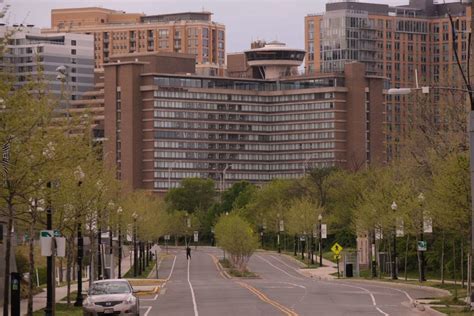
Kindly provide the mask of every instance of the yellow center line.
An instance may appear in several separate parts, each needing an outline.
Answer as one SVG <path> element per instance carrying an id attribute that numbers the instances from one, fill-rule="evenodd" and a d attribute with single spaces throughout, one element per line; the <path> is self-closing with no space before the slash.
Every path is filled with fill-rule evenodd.
<path id="1" fill-rule="evenodd" d="M 283 312 L 285 315 L 290 316 L 298 316 L 298 314 L 292 310 L 281 304 L 267 297 L 265 294 L 258 290 L 254 287 L 246 283 L 239 281 L 234 281 L 242 287 L 245 288 L 251 292 L 264 302 L 269 304 L 273 306 Z M 217 270 L 218 270 L 220 274 L 224 279 L 228 279 L 223 274 L 223 273 L 219 267 L 217 257 L 211 254 L 207 254 L 212 258 Z"/>
<path id="2" fill-rule="evenodd" d="M 227 279 L 228 279 L 224 274 L 222 270 L 219 268 L 218 261 L 217 257 L 211 254 L 207 254 L 212 258 L 217 270 L 218 270 L 219 273 L 222 278 Z"/>
<path id="3" fill-rule="evenodd" d="M 252 292 L 254 294 L 261 300 L 275 307 L 281 311 L 285 314 L 289 316 L 297 316 L 299 315 L 295 312 L 286 307 L 279 303 L 269 298 L 263 293 L 252 286 L 243 282 L 237 281 L 236 282 L 236 283 Z"/>

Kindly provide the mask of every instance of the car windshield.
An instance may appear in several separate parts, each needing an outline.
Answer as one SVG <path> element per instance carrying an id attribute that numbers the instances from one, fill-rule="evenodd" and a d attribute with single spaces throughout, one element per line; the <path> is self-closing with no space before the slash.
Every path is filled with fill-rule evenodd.
<path id="1" fill-rule="evenodd" d="M 101 283 L 97 283 L 93 284 L 89 292 L 90 295 L 95 295 L 116 294 L 123 294 L 132 292 L 130 287 L 127 283 L 123 282 L 99 282 Z"/>

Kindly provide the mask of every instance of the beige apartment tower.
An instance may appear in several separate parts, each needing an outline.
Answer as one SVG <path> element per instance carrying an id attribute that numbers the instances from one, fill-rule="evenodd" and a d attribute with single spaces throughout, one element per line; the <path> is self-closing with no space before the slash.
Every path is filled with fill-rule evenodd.
<path id="1" fill-rule="evenodd" d="M 415 73 L 418 73 L 419 81 L 425 85 L 458 87 L 461 83 L 454 52 L 456 46 L 461 64 L 467 64 L 468 54 L 468 37 L 471 13 L 470 7 L 459 3 L 436 3 L 432 0 L 410 0 L 407 5 L 391 6 L 385 4 L 367 3 L 352 1 L 331 1 L 326 4 L 326 12 L 319 14 L 312 14 L 305 17 L 305 48 L 307 52 L 305 63 L 306 73 L 342 71 L 346 63 L 356 61 L 364 63 L 367 74 L 382 76 L 387 78 L 387 88 L 415 87 Z M 391 160 L 400 154 L 399 148 L 409 123 L 409 109 L 413 104 L 413 96 L 388 96 L 386 104 L 386 145 L 387 159 Z M 444 103 L 442 91 L 433 88 L 430 96 L 433 106 L 441 108 Z M 449 19 L 448 12 L 453 17 L 453 27 Z M 433 118 L 439 121 L 440 117 Z"/>
<path id="2" fill-rule="evenodd" d="M 101 68 L 115 56 L 136 53 L 140 54 L 149 52 L 184 53 L 196 56 L 196 72 L 203 75 L 223 75 L 225 71 L 225 49 L 226 45 L 225 26 L 211 20 L 212 12 L 188 12 L 147 16 L 141 13 L 131 13 L 95 7 L 86 7 L 84 8 L 54 9 L 51 13 L 51 28 L 42 31 L 51 33 L 60 32 L 69 32 L 94 34 L 95 68 Z"/>

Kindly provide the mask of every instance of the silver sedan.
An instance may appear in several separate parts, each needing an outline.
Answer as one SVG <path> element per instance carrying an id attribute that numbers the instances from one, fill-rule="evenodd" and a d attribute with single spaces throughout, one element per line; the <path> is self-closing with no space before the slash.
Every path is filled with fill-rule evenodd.
<path id="1" fill-rule="evenodd" d="M 139 316 L 139 299 L 134 294 L 133 288 L 127 280 L 121 279 L 94 281 L 88 292 L 88 296 L 83 303 L 83 312 L 84 316 L 121 315 L 128 315 Z"/>

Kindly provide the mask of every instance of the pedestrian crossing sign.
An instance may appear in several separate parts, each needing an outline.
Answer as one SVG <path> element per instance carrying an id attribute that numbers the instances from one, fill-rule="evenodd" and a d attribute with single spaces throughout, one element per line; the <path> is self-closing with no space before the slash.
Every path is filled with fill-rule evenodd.
<path id="1" fill-rule="evenodd" d="M 339 255 L 339 254 L 343 249 L 343 247 L 336 242 L 331 248 L 331 250 L 335 255 Z"/>

